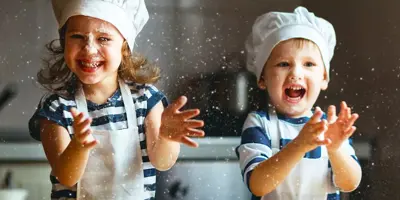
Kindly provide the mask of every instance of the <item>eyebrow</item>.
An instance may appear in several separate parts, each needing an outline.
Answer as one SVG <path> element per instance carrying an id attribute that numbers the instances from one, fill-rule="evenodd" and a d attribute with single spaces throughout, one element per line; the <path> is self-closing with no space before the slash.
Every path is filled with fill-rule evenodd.
<path id="1" fill-rule="evenodd" d="M 97 28 L 95 31 L 99 33 L 104 33 L 110 35 L 112 35 L 112 31 L 110 31 L 106 28 Z"/>
<path id="2" fill-rule="evenodd" d="M 71 34 L 81 34 L 85 35 L 91 33 L 89 32 L 84 32 L 77 30 L 72 29 L 72 30 L 67 31 L 66 33 Z M 108 36 L 112 36 L 116 34 L 114 34 L 110 31 L 107 31 L 97 30 L 93 32 L 95 33 L 94 34 L 98 33 L 100 34 L 104 34 Z"/>

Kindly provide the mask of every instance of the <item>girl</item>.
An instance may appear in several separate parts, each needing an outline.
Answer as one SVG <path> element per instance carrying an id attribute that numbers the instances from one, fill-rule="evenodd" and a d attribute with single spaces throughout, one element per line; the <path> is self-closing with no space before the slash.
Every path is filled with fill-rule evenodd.
<path id="1" fill-rule="evenodd" d="M 148 13 L 143 0 L 53 0 L 52 5 L 59 27 L 61 47 L 56 48 L 53 41 L 47 46 L 54 54 L 54 60 L 48 61 L 48 67 L 38 72 L 38 81 L 52 93 L 43 97 L 39 106 L 29 123 L 31 136 L 41 141 L 48 160 L 51 166 L 52 199 L 155 199 L 155 170 L 166 170 L 173 166 L 177 159 L 180 149 L 180 142 L 193 147 L 198 146 L 189 136 L 204 137 L 204 131 L 197 129 L 203 126 L 203 121 L 191 119 L 199 114 L 199 109 L 180 111 L 187 101 L 186 97 L 182 97 L 164 109 L 167 104 L 166 97 L 152 85 L 159 77 L 159 69 L 148 65 L 144 59 L 133 56 L 132 51 L 135 39 L 149 18 Z"/>

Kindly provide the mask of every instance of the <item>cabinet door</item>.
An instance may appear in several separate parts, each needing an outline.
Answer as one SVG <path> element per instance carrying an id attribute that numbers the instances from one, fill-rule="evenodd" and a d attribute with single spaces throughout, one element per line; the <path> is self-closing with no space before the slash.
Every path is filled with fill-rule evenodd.
<path id="1" fill-rule="evenodd" d="M 16 187 L 22 188 L 28 190 L 28 196 L 27 200 L 49 200 L 51 192 L 51 184 L 49 178 L 49 176 L 51 169 L 48 163 L 31 163 L 27 164 L 0 164 L 0 176 L 3 181 L 5 175 L 8 170 L 12 171 L 12 180 Z"/>
<path id="2" fill-rule="evenodd" d="M 161 172 L 157 179 L 157 185 L 156 200 L 223 200 L 227 199 L 232 200 L 236 200 L 251 199 L 251 196 L 247 188 L 243 182 L 238 161 L 180 161 L 170 170 L 165 172 Z"/>

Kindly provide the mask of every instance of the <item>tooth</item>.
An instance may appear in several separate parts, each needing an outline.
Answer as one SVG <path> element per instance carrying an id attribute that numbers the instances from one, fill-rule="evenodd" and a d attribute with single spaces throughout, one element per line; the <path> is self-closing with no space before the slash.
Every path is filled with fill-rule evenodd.
<path id="1" fill-rule="evenodd" d="M 99 63 L 95 62 L 93 63 L 89 63 L 81 61 L 81 64 L 86 67 L 89 67 L 94 68 L 98 67 Z"/>

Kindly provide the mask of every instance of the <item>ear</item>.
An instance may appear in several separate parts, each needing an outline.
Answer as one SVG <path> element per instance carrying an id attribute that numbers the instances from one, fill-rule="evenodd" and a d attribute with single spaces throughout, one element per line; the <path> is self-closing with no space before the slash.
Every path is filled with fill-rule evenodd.
<path id="1" fill-rule="evenodd" d="M 264 76 L 261 76 L 259 81 L 258 82 L 258 87 L 262 90 L 266 90 L 267 86 L 267 84 L 263 77 Z"/>
<path id="2" fill-rule="evenodd" d="M 325 72 L 324 77 L 321 83 L 321 90 L 326 90 L 328 88 L 329 78 L 328 80 L 328 76 Z"/>

